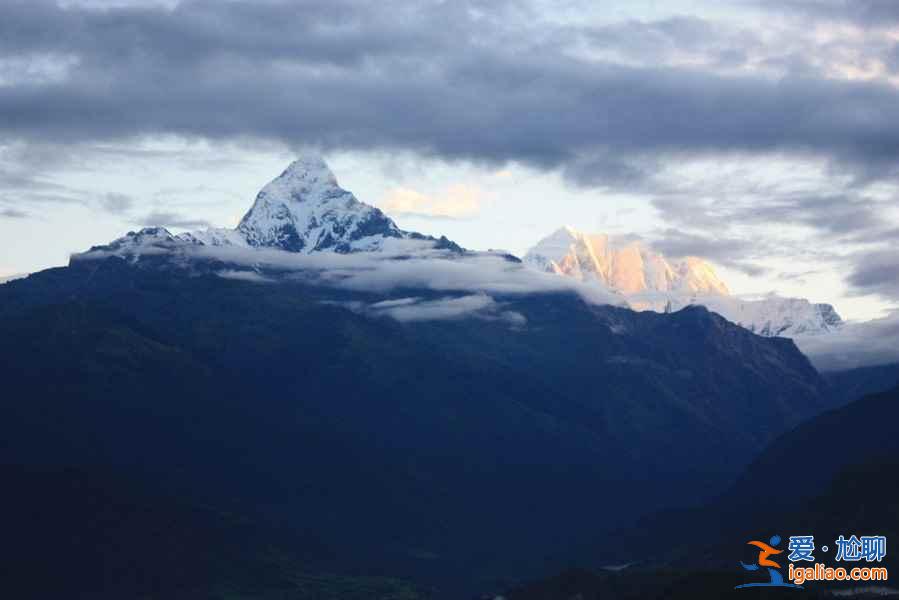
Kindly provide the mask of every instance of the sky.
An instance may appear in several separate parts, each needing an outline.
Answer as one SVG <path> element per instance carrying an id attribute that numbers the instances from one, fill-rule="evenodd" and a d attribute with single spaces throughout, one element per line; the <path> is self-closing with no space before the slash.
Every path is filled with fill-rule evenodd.
<path id="1" fill-rule="evenodd" d="M 260 189 L 302 151 L 323 153 L 342 186 L 385 211 L 403 228 L 450 238 L 472 249 L 501 248 L 519 254 L 564 224 L 589 232 L 636 235 L 670 256 L 699 255 L 711 261 L 734 293 L 775 293 L 832 303 L 844 318 L 860 321 L 888 316 L 899 302 L 899 4 L 889 0 L 655 0 L 528 2 L 465 0 L 449 2 L 263 1 L 86 1 L 4 0 L 0 5 L 0 276 L 66 264 L 69 255 L 146 225 L 163 225 L 175 231 L 236 224 Z"/>

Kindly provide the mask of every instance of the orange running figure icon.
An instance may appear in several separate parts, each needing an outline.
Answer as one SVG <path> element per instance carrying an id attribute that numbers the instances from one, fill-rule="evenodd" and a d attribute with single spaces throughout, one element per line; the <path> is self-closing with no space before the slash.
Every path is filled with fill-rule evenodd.
<path id="1" fill-rule="evenodd" d="M 756 564 L 750 564 L 740 563 L 743 568 L 748 571 L 757 571 L 765 567 L 769 576 L 769 581 L 765 582 L 748 583 L 736 586 L 735 589 L 757 587 L 785 587 L 797 589 L 801 589 L 801 586 L 785 582 L 782 575 L 779 570 L 781 565 L 768 557 L 775 555 L 780 554 L 784 551 L 774 547 L 780 544 L 781 540 L 780 536 L 775 535 L 770 538 L 769 543 L 755 540 L 746 543 L 759 549 L 759 556 Z"/>
<path id="2" fill-rule="evenodd" d="M 778 563 L 768 558 L 769 556 L 782 553 L 784 550 L 777 549 L 761 541 L 754 540 L 747 543 L 751 545 L 758 547 L 760 550 L 759 554 L 758 565 L 765 567 L 781 568 Z"/>

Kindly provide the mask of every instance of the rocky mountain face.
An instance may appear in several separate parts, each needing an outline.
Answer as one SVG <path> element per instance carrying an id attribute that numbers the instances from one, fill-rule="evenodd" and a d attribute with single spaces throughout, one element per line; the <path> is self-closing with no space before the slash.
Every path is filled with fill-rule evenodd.
<path id="1" fill-rule="evenodd" d="M 525 255 L 524 262 L 538 270 L 597 284 L 620 294 L 630 307 L 641 311 L 670 312 L 692 305 L 702 305 L 753 332 L 766 337 L 779 336 L 787 337 L 830 332 L 840 327 L 843 321 L 831 305 L 810 302 L 804 299 L 772 296 L 756 299 L 746 299 L 730 295 L 727 285 L 718 277 L 710 263 L 698 257 L 670 259 L 655 251 L 639 240 L 614 239 L 602 234 L 586 234 L 566 226 L 544 238 Z"/>

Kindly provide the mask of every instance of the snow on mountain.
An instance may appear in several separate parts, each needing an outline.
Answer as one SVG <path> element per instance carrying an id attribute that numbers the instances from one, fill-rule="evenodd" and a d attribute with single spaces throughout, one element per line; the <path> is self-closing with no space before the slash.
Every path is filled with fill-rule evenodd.
<path id="1" fill-rule="evenodd" d="M 803 298 L 792 298 L 770 295 L 760 298 L 746 298 L 728 295 L 686 295 L 645 293 L 627 296 L 629 305 L 636 310 L 650 310 L 658 312 L 668 312 L 675 311 L 690 305 L 701 305 L 723 316 L 732 322 L 760 335 L 768 337 L 790 337 L 828 332 L 840 328 L 844 322 L 831 304 L 813 303 Z"/>
<path id="2" fill-rule="evenodd" d="M 571 277 L 583 281 L 597 281 L 623 294 L 635 294 L 649 291 L 694 294 L 729 294 L 727 286 L 718 278 L 710 264 L 693 256 L 673 262 L 636 240 L 617 240 L 604 234 L 590 235 L 565 226 L 542 240 L 524 256 L 524 262 L 541 270 Z"/>
<path id="3" fill-rule="evenodd" d="M 626 239 L 615 239 L 605 235 L 586 234 L 566 226 L 544 238 L 525 255 L 523 262 L 536 269 L 589 282 L 595 282 L 623 295 L 632 309 L 642 311 L 670 312 L 692 305 L 702 305 L 741 326 L 763 336 L 795 336 L 828 332 L 840 327 L 843 321 L 831 305 L 812 303 L 805 299 L 770 296 L 754 299 L 731 296 L 725 283 L 718 278 L 711 264 L 699 257 L 687 257 L 675 260 L 669 259 L 638 241 Z"/>
<path id="4" fill-rule="evenodd" d="M 5 276 L 0 276 L 0 284 L 2 284 L 19 279 L 23 278 L 28 277 L 28 273 L 18 273 L 14 274 Z"/>
<path id="5" fill-rule="evenodd" d="M 275 247 L 289 251 L 306 253 L 323 250 L 339 252 L 377 250 L 386 238 L 402 238 L 408 236 L 378 209 L 358 201 L 352 193 L 340 187 L 334 175 L 321 158 L 316 156 L 304 156 L 290 165 L 282 174 L 264 187 L 257 196 L 254 204 L 238 225 L 237 232 L 253 247 Z"/>
<path id="6" fill-rule="evenodd" d="M 180 255 L 185 262 L 191 250 L 209 251 L 211 247 L 224 247 L 230 253 L 242 249 L 273 249 L 301 255 L 374 253 L 385 256 L 397 251 L 396 245 L 425 243 L 426 247 L 450 257 L 463 255 L 486 264 L 497 257 L 511 264 L 518 260 L 501 252 L 470 253 L 444 237 L 438 239 L 402 230 L 378 209 L 358 201 L 352 193 L 340 187 L 333 173 L 319 156 L 302 156 L 259 192 L 254 203 L 235 229 L 209 229 L 174 235 L 163 227 L 149 227 L 128 234 L 106 245 L 94 247 L 72 259 L 97 258 L 111 253 L 133 262 L 155 255 Z M 757 301 L 733 297 L 708 262 L 695 256 L 671 260 L 637 240 L 586 234 L 566 226 L 549 235 L 524 256 L 524 264 L 537 270 L 573 278 L 589 285 L 578 287 L 578 292 L 596 302 L 630 306 L 636 310 L 671 311 L 698 303 L 763 336 L 788 336 L 827 331 L 841 326 L 841 319 L 830 305 L 816 304 L 800 299 L 769 297 Z M 530 280 L 523 286 L 546 289 L 546 284 Z M 518 289 L 522 284 L 517 279 L 513 288 Z"/>
<path id="7" fill-rule="evenodd" d="M 118 255 L 127 258 L 133 262 L 138 260 L 142 256 L 149 256 L 169 253 L 186 244 L 185 239 L 175 236 L 164 227 L 146 227 L 136 232 L 132 231 L 108 244 L 100 246 L 95 246 L 83 254 L 88 256 L 101 253 Z M 72 258 L 77 258 L 81 256 L 76 254 Z"/>
<path id="8" fill-rule="evenodd" d="M 304 254 L 326 251 L 344 254 L 382 250 L 386 240 L 416 240 L 433 242 L 435 248 L 461 254 L 464 249 L 444 237 L 438 239 L 401 229 L 379 209 L 361 202 L 350 192 L 340 187 L 334 175 L 322 158 L 308 154 L 291 163 L 283 173 L 265 186 L 258 194 L 253 205 L 235 229 L 213 228 L 174 235 L 162 227 L 147 227 L 119 238 L 107 245 L 93 247 L 85 254 L 96 256 L 102 252 L 128 257 L 135 261 L 138 257 L 196 246 L 218 246 L 268 248 Z"/>
<path id="9" fill-rule="evenodd" d="M 239 231 L 225 228 L 209 228 L 209 229 L 183 233 L 175 236 L 177 239 L 191 243 L 210 246 L 232 246 L 247 247 L 249 245 L 246 239 Z"/>

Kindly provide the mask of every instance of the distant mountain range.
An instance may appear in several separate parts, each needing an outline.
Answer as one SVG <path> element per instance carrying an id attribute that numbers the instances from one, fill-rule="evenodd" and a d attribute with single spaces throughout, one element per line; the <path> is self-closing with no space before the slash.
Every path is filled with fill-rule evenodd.
<path id="1" fill-rule="evenodd" d="M 639 239 L 616 239 L 604 234 L 586 234 L 569 227 L 564 227 L 547 236 L 526 253 L 524 262 L 538 270 L 548 272 L 601 286 L 622 296 L 632 309 L 670 312 L 695 304 L 702 305 L 759 335 L 789 337 L 830 332 L 842 326 L 842 320 L 831 305 L 812 303 L 804 299 L 769 296 L 761 299 L 749 300 L 730 295 L 728 287 L 717 275 L 709 262 L 697 257 L 670 259 L 653 250 Z"/>
<path id="2" fill-rule="evenodd" d="M 509 255 L 466 251 L 449 240 L 402 231 L 388 218 L 341 189 L 322 162 L 302 158 L 264 189 L 237 229 L 174 235 L 162 228 L 146 228 L 72 257 L 70 264 L 0 286 L 0 377 L 5 385 L 0 447 L 5 464 L 70 466 L 130 473 L 184 498 L 244 515 L 322 540 L 344 558 L 334 568 L 394 574 L 439 586 L 447 598 L 488 586 L 505 577 L 532 575 L 569 559 L 571 551 L 639 514 L 714 496 L 775 436 L 836 404 L 825 381 L 789 339 L 759 337 L 698 305 L 663 314 L 613 305 L 622 296 L 526 267 Z M 670 286 L 719 285 L 700 267 L 684 273 L 674 264 Z M 655 281 L 670 281 L 662 268 Z"/>
<path id="3" fill-rule="evenodd" d="M 803 299 L 773 297 L 749 300 L 733 296 L 708 262 L 695 256 L 671 260 L 637 240 L 618 240 L 605 235 L 589 235 L 565 226 L 542 240 L 524 256 L 524 263 L 536 269 L 602 287 L 608 301 L 642 311 L 671 312 L 692 305 L 700 304 L 759 335 L 788 337 L 829 332 L 841 327 L 843 321 L 830 304 L 815 304 Z M 309 155 L 300 158 L 260 191 L 254 203 L 235 229 L 214 228 L 175 235 L 160 227 L 144 228 L 74 258 L 89 257 L 105 252 L 134 257 L 195 246 L 275 249 L 306 255 L 328 252 L 343 254 L 384 251 L 386 243 L 406 241 L 433 242 L 433 248 L 459 254 L 466 251 L 445 237 L 437 238 L 402 230 L 378 209 L 359 201 L 352 193 L 340 187 L 333 173 L 319 156 Z"/>
<path id="4" fill-rule="evenodd" d="M 601 283 L 622 294 L 631 295 L 654 292 L 688 295 L 729 294 L 728 288 L 717 276 L 710 264 L 701 259 L 693 257 L 672 261 L 636 240 L 616 240 L 605 234 L 586 234 L 569 227 L 563 227 L 543 239 L 526 254 L 524 261 L 540 269 L 582 280 Z"/>

